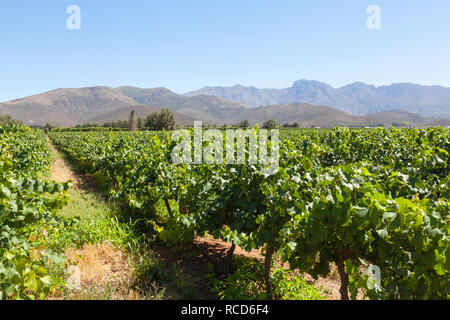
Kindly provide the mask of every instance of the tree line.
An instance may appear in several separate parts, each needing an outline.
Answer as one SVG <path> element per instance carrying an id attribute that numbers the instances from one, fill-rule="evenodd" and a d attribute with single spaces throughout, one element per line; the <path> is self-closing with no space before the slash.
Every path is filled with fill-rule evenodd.
<path id="1" fill-rule="evenodd" d="M 20 120 L 16 120 L 14 119 L 9 115 L 0 115 L 0 126 L 18 125 L 22 125 L 22 123 Z"/>
<path id="2" fill-rule="evenodd" d="M 160 131 L 165 130 L 167 131 L 175 129 L 176 123 L 174 114 L 171 110 L 164 108 L 159 112 L 155 112 L 150 114 L 145 118 L 138 117 L 134 109 L 130 113 L 128 120 L 109 121 L 102 124 L 96 123 L 89 123 L 76 125 L 74 129 L 82 130 L 82 129 L 105 128 L 113 129 L 116 131 L 127 130 L 131 131 L 146 130 Z M 262 128 L 270 130 L 278 127 L 289 128 L 300 128 L 298 121 L 292 124 L 286 123 L 282 124 L 277 122 L 273 119 L 269 119 L 263 123 Z M 22 121 L 13 119 L 10 115 L 0 115 L 0 126 L 5 126 L 18 124 L 23 125 Z M 45 125 L 33 125 L 30 127 L 42 129 L 47 132 L 51 131 L 53 129 L 57 127 L 49 123 L 48 123 Z M 239 123 L 231 125 L 231 127 L 238 128 L 249 128 L 251 123 L 247 120 L 243 120 Z M 228 124 L 224 123 L 223 128 L 228 128 Z M 211 127 L 216 127 L 216 125 L 211 125 Z"/>

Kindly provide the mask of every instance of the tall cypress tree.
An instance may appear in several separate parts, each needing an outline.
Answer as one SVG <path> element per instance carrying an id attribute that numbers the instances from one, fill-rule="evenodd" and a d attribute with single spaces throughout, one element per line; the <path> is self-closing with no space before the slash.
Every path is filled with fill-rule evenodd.
<path id="1" fill-rule="evenodd" d="M 129 119 L 128 126 L 129 131 L 137 131 L 137 121 L 134 108 L 133 110 L 132 108 Z"/>

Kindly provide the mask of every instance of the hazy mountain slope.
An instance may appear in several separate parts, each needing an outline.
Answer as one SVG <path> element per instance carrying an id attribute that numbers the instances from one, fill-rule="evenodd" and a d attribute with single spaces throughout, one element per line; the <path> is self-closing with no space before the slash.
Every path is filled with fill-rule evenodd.
<path id="1" fill-rule="evenodd" d="M 445 118 L 450 118 L 450 88 L 438 86 L 424 86 L 406 83 L 401 83 L 377 87 L 358 82 L 339 88 L 334 88 L 326 84 L 316 81 L 300 80 L 295 82 L 290 88 L 280 89 L 259 89 L 252 87 L 237 86 L 229 87 L 206 87 L 199 90 L 187 93 L 186 95 L 192 97 L 200 94 L 216 96 L 233 101 L 238 101 L 246 104 L 250 107 L 256 107 L 276 104 L 305 103 L 316 105 L 326 105 L 355 114 L 368 114 L 376 112 L 402 109 L 407 111 L 420 113 L 425 116 L 433 116 Z"/>
<path id="2" fill-rule="evenodd" d="M 199 95 L 207 95 L 220 97 L 228 100 L 241 102 L 250 107 L 255 107 L 279 104 L 281 100 L 281 96 L 284 95 L 287 89 L 283 89 L 279 90 L 275 89 L 260 89 L 253 87 L 245 87 L 240 85 L 236 85 L 232 87 L 206 87 L 202 89 L 192 92 L 186 94 L 186 96 L 193 97 Z"/>
<path id="3" fill-rule="evenodd" d="M 273 119 L 280 123 L 289 123 L 298 122 L 302 127 L 320 124 L 324 126 L 332 124 L 333 120 L 338 120 L 351 122 L 352 116 L 346 112 L 329 107 L 323 106 L 314 106 L 307 104 L 282 104 L 284 105 L 279 105 L 255 108 L 246 110 L 233 119 L 233 123 L 237 123 L 244 119 L 248 120 L 252 124 L 257 124 L 262 125 L 265 120 Z"/>
<path id="4" fill-rule="evenodd" d="M 153 88 L 145 89 L 127 86 L 124 86 L 114 89 L 130 98 L 134 101 L 142 105 L 150 105 L 162 108 L 169 108 L 175 110 L 189 98 L 182 95 L 177 94 L 165 88 Z"/>
<path id="5" fill-rule="evenodd" d="M 77 114 L 69 114 L 61 111 L 55 110 L 54 105 L 41 105 L 37 104 L 27 105 L 17 105 L 13 107 L 7 104 L 0 104 L 0 114 L 3 115 L 9 114 L 14 119 L 20 120 L 26 125 L 44 125 L 47 123 L 51 123 L 55 125 L 62 126 L 72 126 L 81 122 L 83 118 Z"/>
<path id="6" fill-rule="evenodd" d="M 82 123 L 94 122 L 99 123 L 115 120 L 126 120 L 132 106 L 141 105 L 137 107 L 139 116 L 144 117 L 149 113 L 164 108 L 168 108 L 175 112 L 177 121 L 181 124 L 192 123 L 192 120 L 200 120 L 206 123 L 219 125 L 237 123 L 245 119 L 253 123 L 261 123 L 271 118 L 283 123 L 299 122 L 303 126 L 355 125 L 359 124 L 374 125 L 382 124 L 391 125 L 392 123 L 418 125 L 440 124 L 444 126 L 448 122 L 424 118 L 418 114 L 401 111 L 388 111 L 357 117 L 336 108 L 328 107 L 319 107 L 304 103 L 287 103 L 251 109 L 242 103 L 230 101 L 219 97 L 205 95 L 187 96 L 177 94 L 165 88 L 144 89 L 129 87 L 110 88 L 105 86 L 75 89 L 60 89 L 0 104 L 0 114 L 9 114 L 14 118 L 22 121 L 26 124 L 41 124 L 50 123 L 60 126 L 71 126 Z M 264 99 L 288 100 L 298 96 L 306 98 L 318 105 L 323 105 L 320 101 L 328 101 L 334 104 L 344 101 L 357 101 L 350 108 L 352 113 L 360 113 L 365 109 L 357 105 L 367 103 L 365 99 L 377 101 L 378 105 L 387 106 L 383 95 L 378 94 L 379 90 L 384 90 L 391 96 L 406 103 L 425 103 L 419 93 L 410 97 L 408 95 L 409 89 L 401 84 L 401 89 L 393 90 L 395 86 L 377 88 L 361 84 L 355 84 L 337 89 L 318 82 L 298 81 L 291 88 L 280 90 L 262 89 Z M 437 104 L 442 102 L 445 92 L 442 88 L 426 88 Z M 236 88 L 245 92 L 258 92 L 259 89 L 242 88 Z M 384 111 L 383 107 L 378 107 L 371 110 Z M 396 91 L 396 97 L 391 91 Z"/>
<path id="7" fill-rule="evenodd" d="M 91 87 L 76 89 L 58 89 L 37 95 L 11 101 L 0 103 L 0 114 L 9 114 L 14 118 L 22 121 L 26 124 L 37 124 L 42 125 L 48 123 L 60 126 L 73 126 L 87 121 L 98 116 L 126 107 L 141 104 L 170 109 L 191 118 L 208 122 L 222 122 L 222 118 L 247 107 L 241 103 L 228 101 L 218 97 L 204 96 L 188 97 L 174 93 L 166 88 L 143 89 L 130 87 L 111 88 L 107 87 Z"/>
<path id="8" fill-rule="evenodd" d="M 91 88 L 69 89 L 57 89 L 52 91 L 7 102 L 0 104 L 0 113 L 5 114 L 9 114 L 15 118 L 21 120 L 27 124 L 42 124 L 49 123 L 66 126 L 77 124 L 88 118 L 126 106 L 137 104 L 134 100 L 108 87 L 89 87 Z"/>
<path id="9" fill-rule="evenodd" d="M 384 111 L 367 115 L 359 116 L 354 116 L 356 121 L 358 121 L 358 123 L 363 125 L 368 124 L 372 126 L 377 126 L 382 124 L 384 126 L 399 125 L 407 125 L 415 127 L 438 126 L 446 127 L 450 125 L 450 119 L 444 119 L 428 117 L 424 117 L 419 114 L 405 111 L 401 110 L 395 110 L 393 111 Z"/>
<path id="10" fill-rule="evenodd" d="M 157 107 L 142 105 L 135 105 L 121 108 L 116 110 L 105 113 L 84 121 L 86 123 L 97 123 L 102 124 L 108 122 L 122 120 L 128 120 L 131 110 L 134 109 L 137 117 L 143 118 L 145 119 L 150 113 L 158 112 L 162 109 Z M 193 125 L 194 119 L 179 113 L 174 111 L 174 115 L 177 125 Z"/>
<path id="11" fill-rule="evenodd" d="M 303 104 L 287 104 L 263 107 L 249 109 L 242 112 L 236 118 L 232 119 L 233 123 L 237 123 L 243 119 L 247 119 L 252 125 L 257 124 L 262 125 L 267 119 L 273 119 L 280 123 L 292 123 L 296 122 L 302 127 L 306 127 L 317 126 L 321 127 L 342 126 L 390 126 L 394 125 L 413 126 L 428 126 L 433 125 L 450 126 L 450 120 L 438 120 L 421 116 L 421 115 L 400 110 L 398 111 L 390 111 L 361 116 L 350 114 L 341 110 L 325 106 L 314 106 L 302 103 Z"/>
<path id="12" fill-rule="evenodd" d="M 378 87 L 371 86 L 361 83 L 356 83 L 337 89 L 337 90 L 353 100 L 355 104 L 360 106 L 365 114 L 380 111 L 385 111 L 402 109 L 407 111 L 420 113 L 426 116 L 450 117 L 450 88 L 446 88 L 438 86 L 424 86 L 407 83 L 401 83 Z"/>
<path id="13" fill-rule="evenodd" d="M 177 112 L 184 114 L 199 120 L 203 120 L 208 122 L 219 123 L 226 121 L 235 116 L 248 109 L 245 105 L 236 102 L 232 103 L 231 102 L 220 98 L 203 95 L 200 95 L 186 100 L 177 110 Z"/>
<path id="14" fill-rule="evenodd" d="M 228 101 L 218 97 L 213 96 L 199 95 L 192 97 L 177 94 L 165 88 L 143 89 L 131 87 L 120 87 L 115 90 L 117 90 L 131 98 L 138 103 L 148 105 L 164 108 L 168 108 L 195 119 L 210 122 L 220 122 L 239 112 L 248 108 L 243 103 Z"/>

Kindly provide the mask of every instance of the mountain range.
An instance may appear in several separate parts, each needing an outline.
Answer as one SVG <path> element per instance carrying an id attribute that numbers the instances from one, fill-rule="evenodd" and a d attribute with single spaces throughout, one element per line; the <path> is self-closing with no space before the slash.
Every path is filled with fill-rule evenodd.
<path id="1" fill-rule="evenodd" d="M 281 124 L 287 123 L 292 124 L 296 122 L 300 127 L 324 127 L 343 126 L 376 127 L 381 126 L 385 127 L 396 126 L 411 126 L 416 127 L 435 126 L 439 125 L 445 127 L 450 126 L 450 120 L 424 117 L 416 113 L 412 113 L 401 110 L 386 111 L 365 115 L 353 115 L 347 112 L 326 106 L 315 106 L 304 103 L 296 103 L 294 104 L 286 104 L 247 109 L 240 113 L 233 119 L 231 123 L 237 123 L 242 119 L 248 119 L 251 125 L 259 124 L 260 126 L 268 119 L 272 119 Z"/>
<path id="2" fill-rule="evenodd" d="M 84 123 L 101 123 L 117 119 L 118 115 L 123 108 L 139 105 L 149 106 L 148 114 L 164 108 L 168 108 L 175 112 L 175 119 L 184 120 L 179 124 L 186 124 L 187 120 L 202 120 L 207 123 L 220 123 L 223 119 L 227 119 L 248 107 L 238 102 L 227 101 L 218 97 L 200 95 L 193 97 L 177 94 L 165 88 L 144 89 L 131 87 L 112 88 L 108 87 L 90 87 L 74 89 L 60 89 L 7 102 L 0 104 L 0 114 L 9 114 L 15 119 L 22 120 L 25 124 L 34 125 L 40 125 L 48 123 L 59 126 L 71 126 Z"/>
<path id="3" fill-rule="evenodd" d="M 205 87 L 199 90 L 187 93 L 186 95 L 192 97 L 200 94 L 220 97 L 228 100 L 240 102 L 252 108 L 271 105 L 297 103 L 301 102 L 316 105 L 325 105 L 342 110 L 354 115 L 361 115 L 384 111 L 402 110 L 417 113 L 430 117 L 450 118 L 450 88 L 439 86 L 425 86 L 409 83 L 400 83 L 377 87 L 358 82 L 338 88 L 334 88 L 325 83 L 307 80 L 300 80 L 293 83 L 292 87 L 281 89 L 262 89 L 238 85 L 230 87 Z"/>
<path id="4" fill-rule="evenodd" d="M 186 94 L 177 94 L 165 88 L 154 88 L 146 89 L 127 86 L 115 88 L 100 86 L 83 88 L 59 89 L 11 101 L 0 103 L 0 114 L 7 114 L 30 125 L 42 125 L 48 123 L 59 126 L 71 126 L 88 123 L 103 123 L 115 120 L 126 120 L 131 109 L 135 109 L 138 116 L 142 117 L 167 107 L 172 110 L 178 125 L 190 125 L 195 120 L 202 120 L 205 124 L 230 125 L 247 119 L 251 124 L 260 124 L 269 119 L 273 119 L 280 123 L 297 123 L 302 127 L 344 125 L 351 126 L 406 125 L 411 126 L 450 125 L 450 112 L 450 89 L 439 87 L 429 87 L 401 84 L 378 88 L 359 83 L 336 89 L 316 81 L 301 80 L 294 83 L 290 89 L 260 89 L 242 86 L 206 88 Z M 386 101 L 378 104 L 373 101 Z"/>

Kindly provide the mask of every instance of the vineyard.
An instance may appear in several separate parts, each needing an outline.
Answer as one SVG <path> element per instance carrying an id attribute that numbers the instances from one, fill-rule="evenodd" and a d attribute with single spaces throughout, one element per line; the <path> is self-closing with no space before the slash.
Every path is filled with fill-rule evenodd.
<path id="1" fill-rule="evenodd" d="M 239 264 L 249 263 L 232 255 L 238 246 L 246 251 L 259 250 L 264 258 L 257 266 L 253 275 L 264 284 L 264 291 L 253 298 L 262 299 L 285 298 L 273 282 L 286 275 L 279 266 L 296 272 L 325 277 L 331 272 L 330 265 L 335 264 L 339 273 L 341 299 L 354 299 L 361 294 L 371 299 L 448 299 L 450 292 L 450 226 L 450 131 L 439 128 L 355 130 L 338 128 L 330 130 L 288 130 L 280 132 L 279 169 L 274 175 L 263 174 L 264 164 L 175 164 L 172 160 L 172 150 L 181 141 L 173 140 L 171 132 L 50 132 L 49 137 L 54 145 L 106 189 L 110 199 L 124 204 L 145 225 L 138 230 L 144 237 L 155 233 L 165 244 L 176 247 L 194 242 L 195 237 L 212 237 L 231 244 L 225 260 L 216 267 L 228 275 L 228 284 L 239 283 Z M 1 195 L 0 210 L 0 298 L 44 298 L 51 288 L 64 280 L 52 276 L 46 268 L 49 258 L 54 265 L 61 262 L 60 254 L 44 248 L 46 230 L 62 228 L 70 222 L 55 215 L 67 202 L 70 183 L 58 184 L 42 178 L 49 166 L 46 138 L 42 132 L 18 127 L 0 129 L 0 191 Z M 380 271 L 378 279 L 369 272 L 374 266 Z M 227 295 L 226 287 L 221 298 L 235 298 Z M 247 151 L 254 146 L 248 140 Z M 46 249 L 45 256 L 38 254 Z"/>
<path id="2" fill-rule="evenodd" d="M 18 126 L 14 127 L 0 128 L 0 275 L 0 299 L 44 299 L 52 287 L 62 284 L 63 279 L 53 276 L 47 266 L 57 265 L 64 262 L 64 256 L 60 253 L 44 246 L 49 229 L 64 228 L 64 220 L 57 217 L 56 212 L 62 208 L 68 200 L 67 191 L 70 187 L 70 183 L 59 184 L 42 178 L 49 168 L 49 152 L 44 133 L 26 128 Z"/>
<path id="3" fill-rule="evenodd" d="M 332 261 L 337 265 L 341 281 L 341 295 L 343 299 L 355 298 L 360 288 L 372 299 L 425 299 L 448 298 L 450 261 L 449 238 L 450 199 L 449 174 L 450 131 L 438 128 L 423 130 L 360 130 L 336 129 L 328 131 L 287 131 L 281 136 L 280 169 L 275 175 L 262 175 L 257 165 L 172 164 L 171 151 L 178 141 L 172 141 L 170 133 L 51 133 L 50 137 L 57 146 L 110 188 L 110 197 L 123 201 L 150 223 L 163 241 L 173 244 L 192 242 L 195 236 L 208 234 L 232 244 L 229 255 L 231 261 L 235 245 L 247 250 L 264 249 L 264 276 L 267 298 L 272 299 L 271 268 L 276 258 L 290 267 L 315 277 L 328 275 Z M 370 265 L 378 266 L 381 271 L 381 278 L 377 283 L 362 271 Z M 157 204 L 163 202 L 167 210 L 157 210 Z"/>

